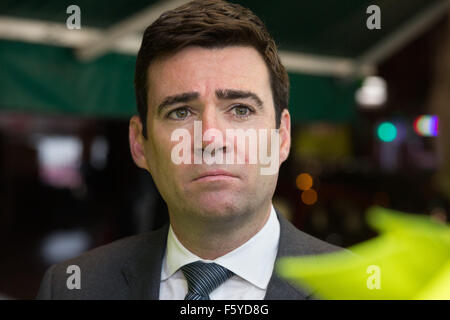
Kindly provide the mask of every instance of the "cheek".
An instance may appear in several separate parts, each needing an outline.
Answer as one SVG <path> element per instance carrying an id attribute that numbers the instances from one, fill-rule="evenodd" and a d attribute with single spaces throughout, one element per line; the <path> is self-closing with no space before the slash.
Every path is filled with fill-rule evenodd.
<path id="1" fill-rule="evenodd" d="M 172 151 L 175 146 L 181 142 L 177 141 L 172 141 L 171 136 L 172 132 L 168 132 L 167 130 L 162 130 L 162 128 L 155 127 L 155 129 L 149 132 L 149 137 L 148 142 L 146 146 L 147 161 L 152 174 L 161 175 L 167 176 L 175 170 L 177 165 L 172 161 L 171 157 Z"/>
<path id="2" fill-rule="evenodd" d="M 158 136 L 151 132 L 148 139 L 148 143 L 146 145 L 146 158 L 152 173 L 156 173 L 155 169 L 156 170 L 160 168 L 162 163 L 164 163 L 164 156 L 165 152 L 163 149 L 164 143 Z"/>

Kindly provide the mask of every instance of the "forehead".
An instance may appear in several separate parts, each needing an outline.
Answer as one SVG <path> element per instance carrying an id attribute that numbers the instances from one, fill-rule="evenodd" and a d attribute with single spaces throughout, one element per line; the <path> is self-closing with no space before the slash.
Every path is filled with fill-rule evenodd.
<path id="1" fill-rule="evenodd" d="M 269 75 L 268 69 L 262 57 L 253 47 L 243 46 L 233 46 L 219 49 L 207 49 L 199 47 L 188 47 L 172 55 L 158 59 L 149 66 L 148 75 L 148 98 L 149 106 L 160 101 L 167 96 L 187 92 L 198 92 L 201 97 L 207 97 L 213 94 L 218 89 L 238 89 L 255 92 L 264 99 L 271 99 Z"/>

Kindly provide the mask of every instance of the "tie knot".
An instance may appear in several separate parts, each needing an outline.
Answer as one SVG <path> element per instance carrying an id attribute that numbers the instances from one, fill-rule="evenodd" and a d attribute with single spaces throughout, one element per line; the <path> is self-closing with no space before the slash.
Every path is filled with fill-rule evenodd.
<path id="1" fill-rule="evenodd" d="M 188 293 L 185 298 L 185 300 L 209 300 L 209 294 L 215 289 L 232 276 L 233 272 L 215 263 L 207 263 L 198 261 L 186 265 L 181 268 L 188 284 Z"/>

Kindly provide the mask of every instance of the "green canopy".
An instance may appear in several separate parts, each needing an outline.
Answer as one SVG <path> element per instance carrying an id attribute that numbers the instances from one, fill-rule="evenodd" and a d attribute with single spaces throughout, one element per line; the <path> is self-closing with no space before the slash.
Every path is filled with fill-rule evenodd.
<path id="1" fill-rule="evenodd" d="M 44 1 L 21 0 L 17 1 L 1 1 L 0 6 L 0 50 L 0 110 L 54 114 L 58 113 L 105 117 L 128 117 L 136 112 L 133 84 L 135 53 L 128 54 L 111 49 L 88 61 L 82 61 L 74 55 L 76 46 L 53 44 L 51 36 L 40 39 L 17 37 L 1 30 L 4 25 L 15 23 L 21 27 L 25 22 L 58 23 L 64 27 L 67 17 L 66 8 L 73 3 L 69 1 L 48 0 Z M 280 50 L 320 59 L 327 57 L 356 61 L 373 47 L 426 10 L 444 1 L 434 0 L 335 1 L 331 0 L 311 1 L 269 1 L 247 0 L 238 2 L 251 9 L 263 19 L 279 45 Z M 293 68 L 288 67 L 291 84 L 290 110 L 294 122 L 312 121 L 349 122 L 355 119 L 356 108 L 353 95 L 359 84 L 360 76 L 349 78 L 338 77 L 332 72 L 308 72 Z M 162 3 L 155 1 L 92 1 L 83 0 L 76 2 L 81 10 L 82 29 L 74 32 L 86 32 L 90 27 L 106 33 L 119 23 L 132 20 L 135 15 L 152 5 Z M 382 29 L 369 31 L 366 26 L 367 8 L 370 4 L 380 5 L 382 15 Z M 12 27 L 13 33 L 19 29 Z"/>

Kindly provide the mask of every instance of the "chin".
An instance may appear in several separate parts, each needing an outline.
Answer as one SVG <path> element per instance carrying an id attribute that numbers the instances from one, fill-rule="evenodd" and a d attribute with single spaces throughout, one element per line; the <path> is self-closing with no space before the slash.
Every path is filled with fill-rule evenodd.
<path id="1" fill-rule="evenodd" d="M 196 212 L 201 216 L 205 218 L 231 218 L 242 215 L 246 210 L 242 204 L 242 200 L 238 198 L 229 195 L 225 195 L 218 193 L 220 194 L 213 195 L 209 195 L 198 198 L 195 202 Z"/>

